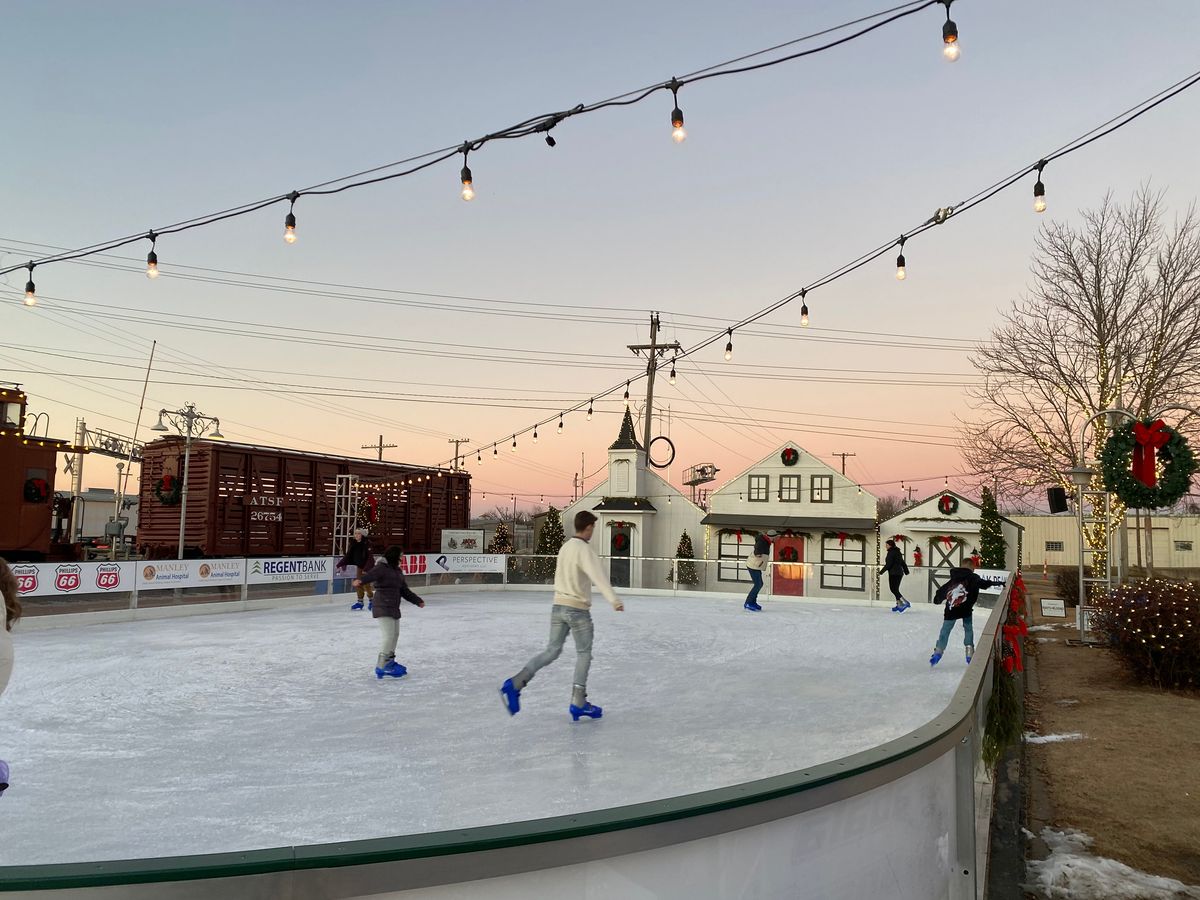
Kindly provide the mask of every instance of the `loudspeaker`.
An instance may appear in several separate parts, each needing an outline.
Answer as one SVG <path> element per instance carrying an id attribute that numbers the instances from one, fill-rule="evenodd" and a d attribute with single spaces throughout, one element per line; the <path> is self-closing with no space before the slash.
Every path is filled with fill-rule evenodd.
<path id="1" fill-rule="evenodd" d="M 1061 487 L 1052 487 L 1047 489 L 1047 497 L 1050 513 L 1055 514 L 1067 512 L 1068 508 L 1067 498 L 1065 489 Z"/>

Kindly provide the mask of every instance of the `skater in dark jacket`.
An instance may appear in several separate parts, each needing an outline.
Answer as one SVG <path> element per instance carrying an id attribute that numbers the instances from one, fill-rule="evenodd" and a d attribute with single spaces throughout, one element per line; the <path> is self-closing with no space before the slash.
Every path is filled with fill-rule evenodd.
<path id="1" fill-rule="evenodd" d="M 770 565 L 771 542 L 767 534 L 758 534 L 755 539 L 753 551 L 746 563 L 752 583 L 752 587 L 744 603 L 744 609 L 754 612 L 761 611 L 763 607 L 756 601 L 764 585 L 764 576 Z"/>
<path id="2" fill-rule="evenodd" d="M 338 562 L 336 568 L 343 569 L 353 565 L 360 576 L 371 569 L 375 564 L 375 558 L 371 550 L 369 539 L 363 529 L 355 529 L 353 536 L 347 547 L 345 554 Z M 363 609 L 364 594 L 369 603 L 373 601 L 374 589 L 370 581 L 356 587 L 357 600 L 352 606 L 353 611 Z"/>
<path id="3" fill-rule="evenodd" d="M 889 589 L 896 599 L 896 605 L 892 607 L 892 612 L 903 612 L 912 605 L 903 597 L 900 590 L 902 578 L 910 573 L 902 553 L 896 544 L 894 540 L 888 540 L 886 544 L 888 548 L 886 553 L 885 562 L 880 574 L 888 574 Z"/>
<path id="4" fill-rule="evenodd" d="M 423 609 L 425 602 L 407 586 L 405 577 L 399 566 L 402 550 L 394 545 L 387 548 L 382 562 L 376 565 L 368 572 L 359 576 L 352 584 L 357 588 L 362 585 L 373 584 L 376 589 L 372 615 L 379 620 L 383 639 L 375 670 L 378 679 L 388 676 L 399 678 L 406 674 L 407 668 L 395 661 L 395 651 L 398 640 L 402 598 Z"/>
<path id="5" fill-rule="evenodd" d="M 9 680 L 13 664 L 13 647 L 10 632 L 14 624 L 21 617 L 21 607 L 17 580 L 7 562 L 0 558 L 0 617 L 0 656 L 0 695 L 3 694 Z M 0 796 L 8 788 L 9 768 L 6 762 L 0 759 Z"/>
<path id="6" fill-rule="evenodd" d="M 945 603 L 944 620 L 934 651 L 930 659 L 930 665 L 935 667 L 942 657 L 955 621 L 961 620 L 963 624 L 966 663 L 970 663 L 974 650 L 972 613 L 981 588 L 986 584 L 976 573 L 974 560 L 968 560 L 967 567 L 951 568 L 949 579 L 935 594 L 934 602 L 940 604 Z"/>

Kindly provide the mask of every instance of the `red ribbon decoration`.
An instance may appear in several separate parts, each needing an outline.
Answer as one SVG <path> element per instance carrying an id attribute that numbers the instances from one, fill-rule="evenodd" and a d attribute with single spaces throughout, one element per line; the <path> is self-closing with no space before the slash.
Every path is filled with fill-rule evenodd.
<path id="1" fill-rule="evenodd" d="M 843 548 L 848 536 L 847 532 L 841 532 L 838 534 L 839 546 Z"/>
<path id="2" fill-rule="evenodd" d="M 742 543 L 742 531 L 738 530 L 737 534 L 736 532 L 737 543 L 740 544 Z"/>
<path id="3" fill-rule="evenodd" d="M 1132 456 L 1132 476 L 1148 488 L 1156 487 L 1156 452 L 1168 443 L 1171 436 L 1163 430 L 1165 423 L 1160 418 L 1147 425 L 1140 422 L 1134 422 L 1133 433 L 1136 441 Z"/>
<path id="4" fill-rule="evenodd" d="M 1020 639 L 1027 631 L 1027 626 L 1022 618 L 1017 626 L 1002 626 L 1003 638 L 1012 650 L 1011 665 L 1008 657 L 1004 661 L 1005 669 L 1010 674 L 1014 669 L 1019 672 L 1023 672 L 1023 667 L 1021 655 Z"/>
<path id="5" fill-rule="evenodd" d="M 914 560 L 914 565 L 920 567 L 922 564 L 922 553 L 919 547 L 918 547 L 913 550 Z"/>
<path id="6" fill-rule="evenodd" d="M 953 547 L 954 539 L 951 535 L 945 535 L 940 538 L 947 550 L 949 550 Z"/>

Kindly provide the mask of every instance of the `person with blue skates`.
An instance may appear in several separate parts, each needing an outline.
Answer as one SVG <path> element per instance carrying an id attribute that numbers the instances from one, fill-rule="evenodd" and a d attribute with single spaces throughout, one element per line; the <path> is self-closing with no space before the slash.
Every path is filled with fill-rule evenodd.
<path id="1" fill-rule="evenodd" d="M 763 611 L 757 599 L 764 585 L 764 576 L 770 565 L 771 539 L 765 534 L 760 534 L 755 537 L 753 552 L 748 558 L 746 564 L 752 583 L 752 587 L 744 603 L 744 609 L 753 612 Z"/>
<path id="2" fill-rule="evenodd" d="M 948 581 L 935 592 L 934 603 L 945 604 L 943 624 L 930 661 L 931 667 L 937 665 L 944 653 L 955 622 L 960 620 L 963 625 L 966 663 L 970 663 L 974 652 L 972 612 L 980 590 L 986 583 L 975 571 L 976 563 L 973 558 L 968 560 L 967 566 L 951 568 Z"/>
<path id="3" fill-rule="evenodd" d="M 0 558 L 0 607 L 3 620 L 0 624 L 0 696 L 5 692 L 13 666 L 13 644 L 10 632 L 14 624 L 21 617 L 21 607 L 17 580 L 7 562 Z M 7 763 L 0 759 L 0 796 L 9 787 L 9 768 Z"/>
<path id="4" fill-rule="evenodd" d="M 569 713 L 577 723 L 581 717 L 596 719 L 602 718 L 602 708 L 588 702 L 586 691 L 587 679 L 592 659 L 593 624 L 590 612 L 592 585 L 596 587 L 618 613 L 624 610 L 624 605 L 615 593 L 597 555 L 589 543 L 598 517 L 587 511 L 581 511 L 574 518 L 575 535 L 564 543 L 558 554 L 555 577 L 550 636 L 546 649 L 531 659 L 521 671 L 503 683 L 500 690 L 505 707 L 511 716 L 520 711 L 520 693 L 539 670 L 550 664 L 561 655 L 567 635 L 572 634 L 577 654 Z"/>
<path id="5" fill-rule="evenodd" d="M 910 608 L 911 604 L 902 595 L 900 589 L 902 578 L 910 573 L 902 553 L 894 540 L 890 539 L 886 542 L 887 550 L 884 565 L 879 574 L 888 574 L 889 589 L 896 599 L 896 604 L 892 607 L 892 611 L 901 613 Z"/>
<path id="6" fill-rule="evenodd" d="M 404 599 L 420 608 L 425 606 L 424 601 L 409 588 L 400 566 L 402 551 L 399 546 L 394 545 L 387 548 L 382 561 L 365 573 L 361 573 L 352 583 L 356 589 L 366 585 L 374 585 L 376 590 L 373 606 L 373 617 L 379 621 L 382 634 L 382 645 L 375 669 L 377 679 L 388 677 L 400 678 L 407 674 L 407 668 L 395 661 L 395 654 L 399 632 L 399 621 L 401 617 L 401 600 Z"/>
<path id="7" fill-rule="evenodd" d="M 336 569 L 343 570 L 350 566 L 354 566 L 359 576 L 370 570 L 375 564 L 375 558 L 371 550 L 370 543 L 365 531 L 361 528 L 356 528 L 343 557 L 337 562 Z M 373 611 L 374 589 L 370 581 L 356 587 L 357 599 L 350 609 L 355 610 L 362 610 L 365 598 Z"/>

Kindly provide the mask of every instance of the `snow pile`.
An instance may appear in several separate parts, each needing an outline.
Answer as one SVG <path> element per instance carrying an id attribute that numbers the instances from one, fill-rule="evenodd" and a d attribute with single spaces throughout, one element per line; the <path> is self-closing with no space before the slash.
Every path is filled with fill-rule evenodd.
<path id="1" fill-rule="evenodd" d="M 1028 743 L 1035 744 L 1044 744 L 1080 740 L 1086 737 L 1081 733 L 1076 732 L 1045 735 L 1038 735 L 1028 731 L 1024 736 L 1024 740 Z"/>
<path id="2" fill-rule="evenodd" d="M 1035 631 L 1051 631 L 1059 629 L 1073 627 L 1067 623 L 1050 623 L 1044 624 L 1030 626 L 1028 630 L 1032 632 Z"/>
<path id="3" fill-rule="evenodd" d="M 1024 888 L 1038 892 L 1048 900 L 1162 900 L 1200 900 L 1200 886 L 1188 886 L 1176 880 L 1147 874 L 1111 859 L 1095 856 L 1088 851 L 1094 840 L 1082 832 L 1071 829 L 1060 831 L 1044 828 L 1041 836 L 1052 852 L 1046 860 L 1031 860 L 1026 867 L 1029 881 Z"/>

